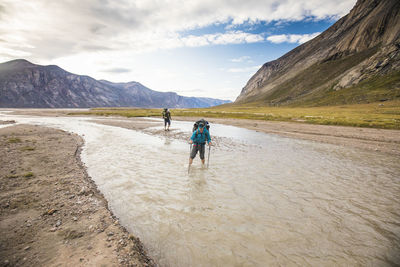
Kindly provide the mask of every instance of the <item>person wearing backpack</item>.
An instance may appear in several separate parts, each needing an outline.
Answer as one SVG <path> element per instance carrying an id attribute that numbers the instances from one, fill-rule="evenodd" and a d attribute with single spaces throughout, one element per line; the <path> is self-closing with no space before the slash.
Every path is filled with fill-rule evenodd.
<path id="1" fill-rule="evenodd" d="M 204 158 L 205 151 L 205 147 L 206 141 L 210 147 L 212 145 L 211 140 L 211 138 L 209 132 L 206 128 L 204 123 L 200 121 L 197 128 L 193 133 L 190 139 L 189 143 L 194 145 L 193 146 L 190 154 L 189 163 L 189 168 L 192 163 L 194 158 L 195 158 L 198 151 L 200 152 L 200 158 L 202 162 L 203 166 L 205 163 L 205 156 Z"/>
<path id="2" fill-rule="evenodd" d="M 202 119 L 201 119 L 195 122 L 193 126 L 192 132 L 193 132 L 198 129 L 198 125 L 201 123 L 203 124 L 209 133 L 210 133 L 210 129 L 209 131 L 210 127 L 208 120 L 207 122 L 204 118 Z"/>
<path id="3" fill-rule="evenodd" d="M 164 108 L 164 110 L 162 114 L 164 121 L 164 127 L 165 131 L 169 131 L 169 129 L 171 122 L 171 114 L 169 110 L 167 109 L 169 108 Z M 168 127 L 167 129 L 167 125 L 168 123 Z"/>

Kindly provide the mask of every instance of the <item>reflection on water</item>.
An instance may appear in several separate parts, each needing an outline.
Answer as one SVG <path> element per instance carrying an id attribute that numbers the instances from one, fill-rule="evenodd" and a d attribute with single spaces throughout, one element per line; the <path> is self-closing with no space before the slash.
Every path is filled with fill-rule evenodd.
<path id="1" fill-rule="evenodd" d="M 138 235 L 148 249 L 151 256 L 162 266 L 204 266 L 335 265 L 365 265 L 378 266 L 393 265 L 400 262 L 400 170 L 398 158 L 330 145 L 273 136 L 229 126 L 212 125 L 211 133 L 217 141 L 211 152 L 210 169 L 202 169 L 199 158 L 195 159 L 190 174 L 186 174 L 189 146 L 183 139 L 175 138 L 181 130 L 181 136 L 189 136 L 192 123 L 174 122 L 175 132 L 155 136 L 150 134 L 88 122 L 86 118 L 23 118 L 4 115 L 7 119 L 13 118 L 19 122 L 44 124 L 83 134 L 86 142 L 82 156 L 89 173 L 109 201 L 111 208 L 129 230 Z M 156 127 L 147 131 L 158 131 Z"/>

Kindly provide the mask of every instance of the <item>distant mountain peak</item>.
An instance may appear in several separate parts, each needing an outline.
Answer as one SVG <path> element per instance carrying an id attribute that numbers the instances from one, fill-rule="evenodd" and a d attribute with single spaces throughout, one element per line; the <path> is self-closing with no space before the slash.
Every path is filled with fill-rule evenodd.
<path id="1" fill-rule="evenodd" d="M 27 60 L 23 59 L 17 59 L 13 60 L 6 62 L 0 64 L 0 68 L 5 68 L 14 69 L 28 67 L 32 67 L 36 66 L 36 65 L 32 63 Z"/>

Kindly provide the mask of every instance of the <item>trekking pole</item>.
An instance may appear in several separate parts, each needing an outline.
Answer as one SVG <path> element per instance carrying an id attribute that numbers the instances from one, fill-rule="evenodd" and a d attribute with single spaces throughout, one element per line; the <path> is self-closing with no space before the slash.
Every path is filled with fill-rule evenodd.
<path id="1" fill-rule="evenodd" d="M 189 158 L 191 153 L 192 148 L 192 144 L 190 144 L 190 151 Z M 188 164 L 188 175 L 189 173 L 191 164 Z"/>
<path id="2" fill-rule="evenodd" d="M 209 166 L 210 153 L 211 147 L 209 144 L 209 149 L 207 163 L 207 170 Z"/>

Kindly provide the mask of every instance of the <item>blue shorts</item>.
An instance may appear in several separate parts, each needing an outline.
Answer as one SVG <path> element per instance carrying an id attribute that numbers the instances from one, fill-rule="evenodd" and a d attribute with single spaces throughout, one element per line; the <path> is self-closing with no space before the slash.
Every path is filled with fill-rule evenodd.
<path id="1" fill-rule="evenodd" d="M 167 122 L 169 126 L 171 124 L 170 119 L 164 119 L 164 126 L 168 125 L 167 124 Z"/>

